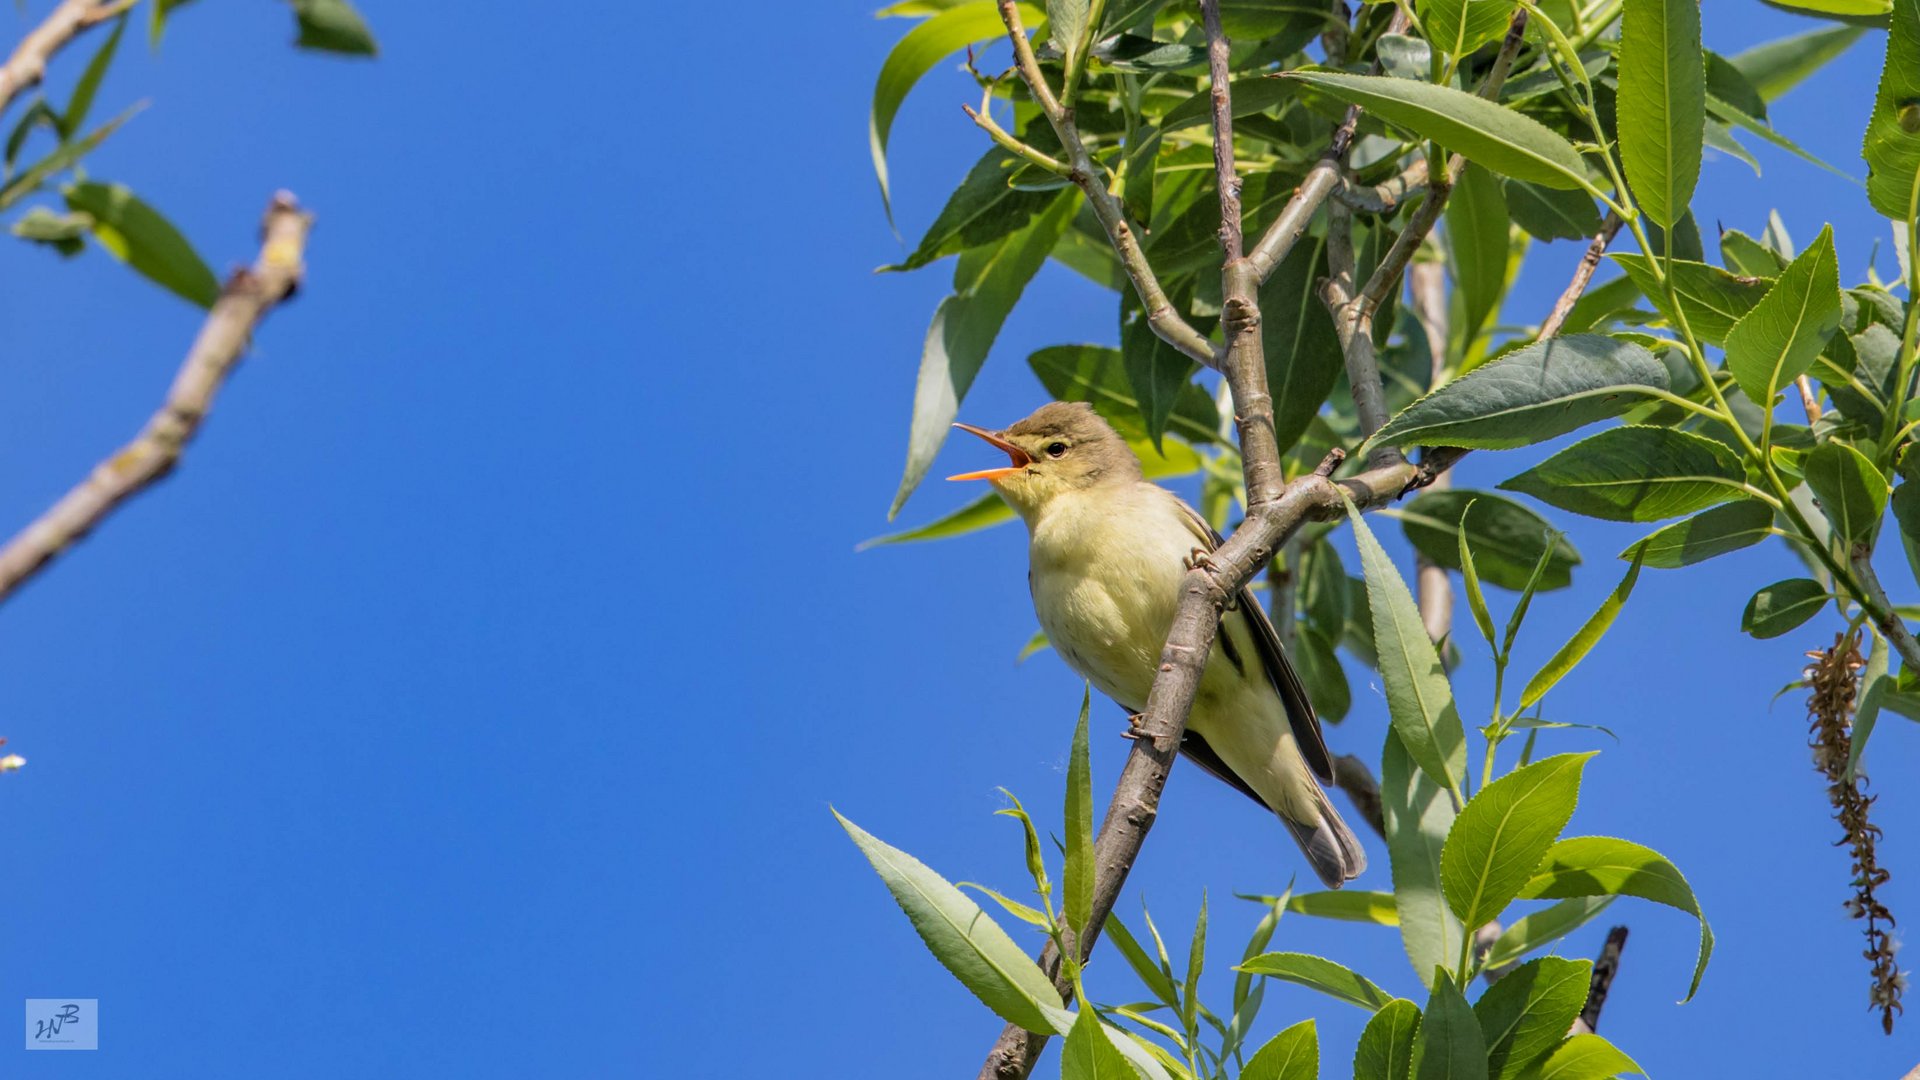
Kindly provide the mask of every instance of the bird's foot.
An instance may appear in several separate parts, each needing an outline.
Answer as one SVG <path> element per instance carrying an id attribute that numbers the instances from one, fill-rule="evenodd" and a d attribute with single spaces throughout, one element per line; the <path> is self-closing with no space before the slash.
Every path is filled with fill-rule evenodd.
<path id="1" fill-rule="evenodd" d="M 1193 547 L 1183 560 L 1183 568 L 1189 571 L 1210 566 L 1210 557 L 1211 553 L 1208 549 L 1201 547 Z"/>
<path id="2" fill-rule="evenodd" d="M 1129 740 L 1136 740 L 1142 737 L 1142 729 L 1145 719 L 1145 713 L 1131 713 L 1128 717 L 1128 730 L 1122 733 L 1122 737 Z"/>

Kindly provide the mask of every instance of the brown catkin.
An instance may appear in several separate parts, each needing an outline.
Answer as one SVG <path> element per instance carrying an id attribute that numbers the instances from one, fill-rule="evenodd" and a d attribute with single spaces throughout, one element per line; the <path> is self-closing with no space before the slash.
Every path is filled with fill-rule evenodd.
<path id="1" fill-rule="evenodd" d="M 1851 917 L 1866 920 L 1866 948 L 1862 954 L 1870 962 L 1870 1009 L 1880 1009 L 1883 1031 L 1891 1035 L 1896 1014 L 1904 1012 L 1900 1000 L 1906 981 L 1895 965 L 1895 944 L 1890 936 L 1895 919 L 1876 894 L 1877 887 L 1885 883 L 1891 875 L 1877 864 L 1874 844 L 1882 831 L 1869 821 L 1869 811 L 1876 797 L 1865 794 L 1866 775 L 1857 768 L 1852 779 L 1846 775 L 1851 749 L 1851 721 L 1858 691 L 1859 671 L 1865 665 L 1859 650 L 1859 632 L 1837 635 L 1833 647 L 1807 653 L 1811 661 L 1804 672 L 1809 690 L 1810 743 L 1815 765 L 1828 781 L 1828 797 L 1844 835 L 1836 844 L 1851 848 L 1854 895 L 1844 904 Z"/>

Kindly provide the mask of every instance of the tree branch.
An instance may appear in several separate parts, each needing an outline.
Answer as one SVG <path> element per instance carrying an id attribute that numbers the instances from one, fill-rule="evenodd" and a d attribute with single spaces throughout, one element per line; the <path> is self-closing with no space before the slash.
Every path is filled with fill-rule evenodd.
<path id="1" fill-rule="evenodd" d="M 1398 210 L 1405 200 L 1427 189 L 1428 162 L 1423 157 L 1417 159 L 1401 172 L 1380 184 L 1368 187 L 1355 186 L 1350 176 L 1333 193 L 1333 197 L 1351 209 L 1378 214 L 1390 214 Z"/>
<path id="2" fill-rule="evenodd" d="M 1602 228 L 1591 240 L 1567 287 L 1563 291 L 1540 329 L 1537 340 L 1545 340 L 1558 334 L 1573 308 L 1585 291 L 1605 251 L 1624 224 L 1622 219 L 1610 212 Z"/>
<path id="3" fill-rule="evenodd" d="M 1920 644 L 1899 615 L 1871 563 L 1872 548 L 1864 544 L 1856 544 L 1851 547 L 1849 561 L 1857 582 L 1865 593 L 1866 606 L 1874 623 L 1901 656 L 1907 667 L 1920 671 Z"/>
<path id="4" fill-rule="evenodd" d="M 90 475 L 0 549 L 0 602 L 108 516 L 118 505 L 168 474 L 204 420 L 221 385 L 238 364 L 257 325 L 271 309 L 294 292 L 304 272 L 303 256 L 311 219 L 287 192 L 276 195 L 263 220 L 261 250 L 253 268 L 237 270 L 229 279 L 205 321 L 163 403 L 136 438 L 93 469 Z"/>
<path id="5" fill-rule="evenodd" d="M 1187 357 L 1210 367 L 1219 366 L 1211 342 L 1182 317 L 1164 291 L 1119 202 L 1103 181 L 1103 170 L 1092 160 L 1075 122 L 1073 108 L 1056 98 L 1036 59 L 1019 13 L 1017 0 L 998 0 L 998 8 L 1013 48 L 1017 70 L 1055 132 L 1065 152 L 1068 179 L 1082 189 L 1120 259 L 1138 295 L 1149 324 L 1156 335 Z"/>
<path id="6" fill-rule="evenodd" d="M 0 115 L 4 112 L 21 93 L 40 83 L 53 56 L 87 29 L 117 15 L 131 7 L 136 0 L 63 0 L 45 19 L 25 36 L 0 70 Z"/>
<path id="7" fill-rule="evenodd" d="M 1629 933 L 1626 926 L 1615 926 L 1609 932 L 1600 955 L 1596 959 L 1590 978 L 1590 988 L 1587 1001 L 1573 1027 L 1572 1034 L 1594 1034 L 1612 982 L 1618 971 L 1621 955 Z"/>
<path id="8" fill-rule="evenodd" d="M 1408 270 L 1410 307 L 1427 340 L 1431 362 L 1429 388 L 1437 388 L 1445 378 L 1447 341 L 1449 336 L 1449 315 L 1444 268 L 1438 261 L 1415 262 Z M 1449 635 L 1452 623 L 1454 598 L 1448 571 L 1422 553 L 1416 552 L 1417 603 L 1428 637 L 1437 644 Z M 1448 486 L 1449 477 L 1441 474 L 1429 486 L 1439 490 Z"/>
<path id="9" fill-rule="evenodd" d="M 1345 792 L 1361 817 L 1384 840 L 1386 836 L 1382 805 L 1382 798 L 1378 783 L 1364 759 L 1350 753 L 1334 758 L 1334 784 Z"/>

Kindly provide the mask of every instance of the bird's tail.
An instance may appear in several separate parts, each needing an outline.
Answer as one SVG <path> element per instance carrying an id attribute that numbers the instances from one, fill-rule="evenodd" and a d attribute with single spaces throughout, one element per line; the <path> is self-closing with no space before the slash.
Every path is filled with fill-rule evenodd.
<path id="1" fill-rule="evenodd" d="M 1283 813 L 1279 815 L 1327 888 L 1338 889 L 1347 881 L 1359 876 L 1367 866 L 1366 854 L 1358 839 L 1337 812 L 1324 789 L 1310 778 L 1307 785 L 1312 790 L 1314 807 L 1318 812 L 1316 820 L 1296 820 Z"/>

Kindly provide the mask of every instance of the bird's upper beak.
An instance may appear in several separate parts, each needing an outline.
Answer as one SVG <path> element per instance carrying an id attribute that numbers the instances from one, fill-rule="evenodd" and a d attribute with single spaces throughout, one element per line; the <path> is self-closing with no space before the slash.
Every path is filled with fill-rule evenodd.
<path id="1" fill-rule="evenodd" d="M 954 481 L 979 480 L 996 480 L 1019 474 L 1032 462 L 1031 456 L 1024 450 L 998 433 L 963 423 L 954 423 L 954 427 L 977 436 L 1007 453 L 1011 463 L 1007 467 L 983 470 L 955 475 L 947 479 Z"/>

